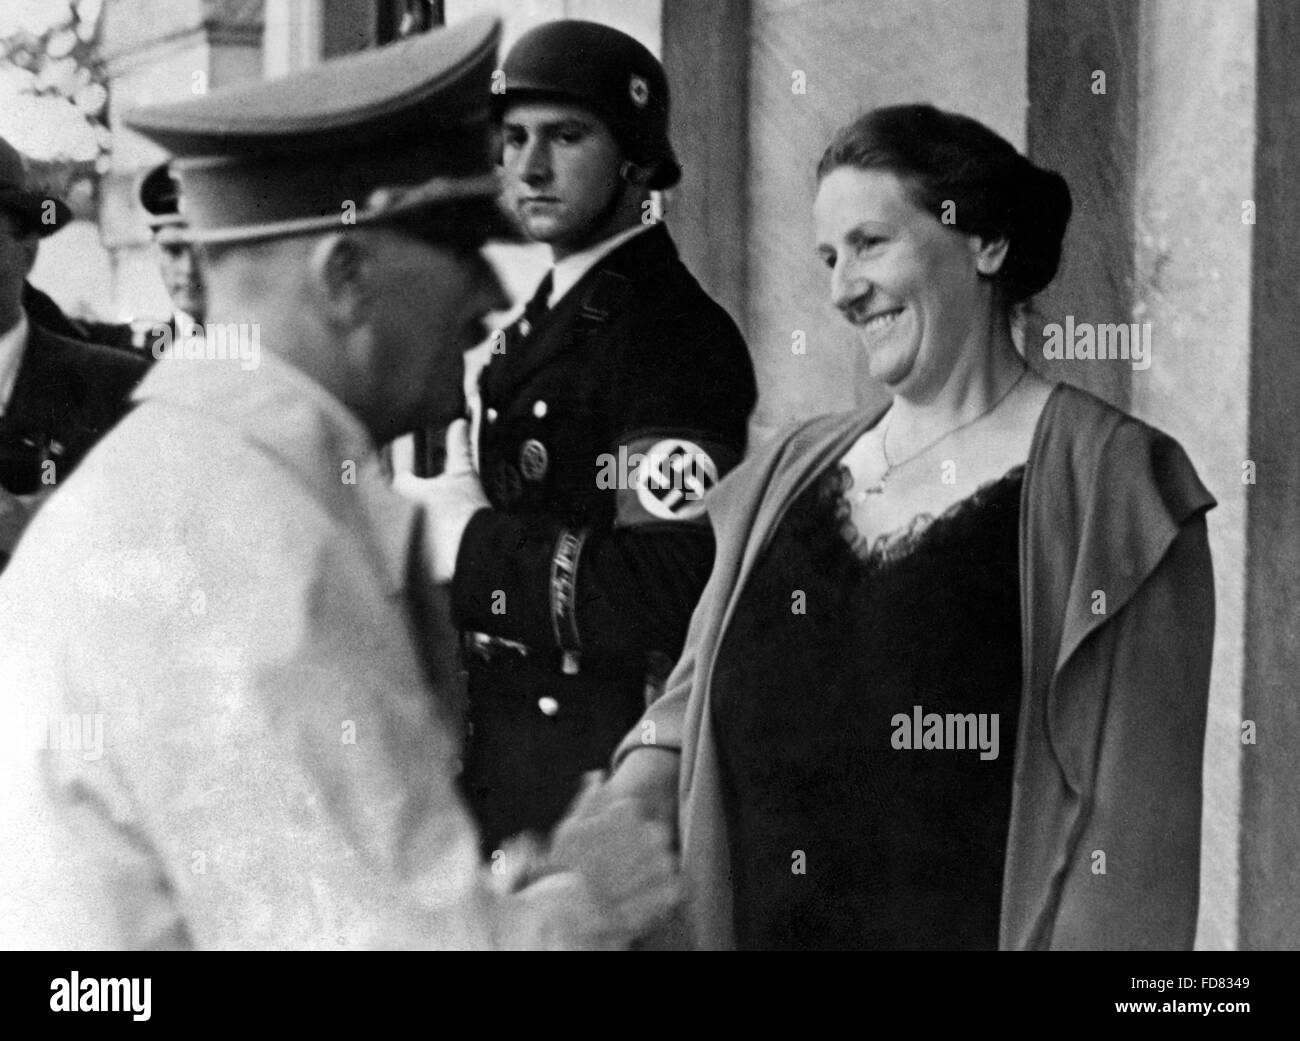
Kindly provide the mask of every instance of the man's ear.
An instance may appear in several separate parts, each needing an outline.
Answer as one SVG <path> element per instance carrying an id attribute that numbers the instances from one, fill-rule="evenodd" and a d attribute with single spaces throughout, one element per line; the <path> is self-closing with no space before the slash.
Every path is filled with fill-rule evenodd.
<path id="1" fill-rule="evenodd" d="M 625 159 L 620 165 L 619 174 L 621 179 L 636 188 L 644 188 L 647 184 L 655 171 L 655 164 L 644 165 L 636 163 L 629 159 Z"/>
<path id="2" fill-rule="evenodd" d="M 977 236 L 971 236 L 970 243 L 975 256 L 977 270 L 983 275 L 990 276 L 997 274 L 1005 260 L 1009 247 L 1009 240 L 1005 237 L 993 239 L 983 239 Z"/>
<path id="3" fill-rule="evenodd" d="M 375 273 L 378 268 L 374 261 L 372 248 L 361 236 L 347 233 L 333 233 L 321 239 L 312 250 L 310 263 L 311 281 L 324 316 L 332 323 L 348 328 L 362 324 L 372 314 L 376 296 Z"/>

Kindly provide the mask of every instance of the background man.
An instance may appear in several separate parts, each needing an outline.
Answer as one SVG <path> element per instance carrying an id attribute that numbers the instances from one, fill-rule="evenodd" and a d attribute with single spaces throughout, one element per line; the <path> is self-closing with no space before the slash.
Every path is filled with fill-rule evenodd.
<path id="1" fill-rule="evenodd" d="M 201 330 L 206 318 L 205 290 L 198 247 L 188 240 L 185 219 L 179 211 L 179 187 L 168 163 L 162 163 L 152 169 L 141 182 L 139 197 L 148 219 L 161 275 L 174 309 L 167 323 L 170 343 Z M 154 340 L 159 331 L 156 326 L 149 329 L 146 337 L 151 354 Z"/>
<path id="2" fill-rule="evenodd" d="M 185 221 L 179 210 L 179 186 L 167 162 L 150 169 L 141 182 L 138 195 L 142 206 L 147 214 L 160 274 L 173 306 L 172 315 L 164 322 L 145 320 L 118 323 L 70 317 L 46 294 L 29 283 L 24 288 L 24 306 L 33 322 L 49 331 L 65 337 L 143 353 L 152 361 L 156 355 L 155 348 L 163 349 L 183 336 L 201 334 L 205 316 L 205 299 L 198 248 L 187 239 Z"/>
<path id="3" fill-rule="evenodd" d="M 6 141 L 0 138 L 0 570 L 5 566 L 21 533 L 37 505 L 72 472 L 95 441 L 127 410 L 130 391 L 145 372 L 146 361 L 117 351 L 68 338 L 48 328 L 41 309 L 29 314 L 28 300 L 33 291 L 26 281 L 34 263 L 40 239 L 54 233 L 72 218 L 65 203 L 29 186 L 21 155 Z"/>
<path id="4" fill-rule="evenodd" d="M 437 578 L 455 576 L 452 600 L 469 649 L 471 729 L 463 783 L 489 850 L 502 838 L 524 829 L 547 829 L 559 818 L 586 770 L 602 767 L 680 651 L 690 614 L 711 568 L 713 544 L 699 498 L 740 459 L 756 391 L 749 353 L 735 325 L 682 265 L 665 227 L 653 218 L 650 191 L 675 185 L 681 174 L 668 138 L 668 87 L 662 66 L 643 46 L 619 31 L 587 21 L 561 21 L 538 27 L 519 40 L 504 63 L 504 91 L 492 96 L 502 136 L 508 200 L 531 239 L 549 244 L 555 264 L 482 373 L 478 484 L 455 460 L 468 458 L 463 423 L 450 431 L 449 474 L 409 487 L 431 505 L 433 561 Z"/>
<path id="5" fill-rule="evenodd" d="M 295 74 L 133 114 L 129 125 L 177 155 L 193 237 L 206 245 L 210 318 L 261 328 L 261 365 L 249 370 L 238 359 L 168 358 L 156 363 L 137 393 L 139 404 L 38 519 L 0 584 L 2 763 L 7 793 L 0 819 L 3 946 L 274 948 L 557 946 L 620 944 L 673 898 L 666 832 L 654 826 L 613 828 L 610 851 L 635 872 L 624 877 L 635 900 L 558 870 L 513 896 L 488 891 L 473 823 L 459 804 L 448 763 L 458 750 L 445 705 L 457 669 L 435 638 L 453 632 L 431 599 L 408 599 L 407 570 L 416 567 L 422 512 L 392 493 L 376 446 L 421 425 L 447 421 L 460 407 L 464 350 L 484 338 L 483 316 L 508 302 L 479 248 L 497 212 L 487 149 L 487 91 L 499 30 L 494 21 L 481 19 Z M 573 859 L 598 845 L 570 835 L 564 846 Z"/>

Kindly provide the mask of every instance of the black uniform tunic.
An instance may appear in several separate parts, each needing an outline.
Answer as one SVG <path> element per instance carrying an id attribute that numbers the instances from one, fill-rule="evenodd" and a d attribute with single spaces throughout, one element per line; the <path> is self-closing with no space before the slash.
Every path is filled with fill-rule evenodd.
<path id="1" fill-rule="evenodd" d="M 513 326 L 479 380 L 482 412 L 478 465 L 493 508 L 476 514 L 466 530 L 456 567 L 452 598 L 459 626 L 499 642 L 469 654 L 470 725 L 463 785 L 489 851 L 510 833 L 551 828 L 568 804 L 584 771 L 606 767 L 612 750 L 644 710 L 647 682 L 664 676 L 681 650 L 689 617 L 712 567 L 713 543 L 699 497 L 740 459 L 757 390 L 748 350 L 733 321 L 683 267 L 665 228 L 660 225 L 634 236 L 599 261 L 543 318 Z M 639 490 L 632 486 L 638 456 L 652 456 L 665 480 Z"/>
<path id="2" fill-rule="evenodd" d="M 730 840 L 737 945 L 742 948 L 996 949 L 1021 677 L 1018 562 L 1018 501 L 1023 469 L 1018 467 L 922 528 L 865 549 L 848 519 L 844 470 L 829 471 L 790 507 L 746 585 L 718 655 L 712 686 L 712 707 L 724 773 L 724 797 Z M 997 758 L 982 759 L 978 749 L 900 749 L 895 744 L 900 713 L 911 722 L 919 704 L 923 713 L 998 715 Z"/>
<path id="3" fill-rule="evenodd" d="M 147 370 L 152 358 L 52 333 L 29 314 L 28 337 L 8 402 L 0 402 L 0 488 L 15 495 L 28 495 L 55 487 L 69 476 L 94 445 L 131 407 L 130 395 Z M 10 545 L 0 541 L 0 569 L 7 563 Z"/>

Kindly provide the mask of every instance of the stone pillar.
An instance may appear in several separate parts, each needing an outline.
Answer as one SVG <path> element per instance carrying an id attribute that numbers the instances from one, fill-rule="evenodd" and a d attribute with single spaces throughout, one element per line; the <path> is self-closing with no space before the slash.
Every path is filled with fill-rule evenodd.
<path id="1" fill-rule="evenodd" d="M 266 0 L 263 39 L 263 74 L 267 79 L 276 78 L 319 62 L 322 57 L 324 29 L 323 25 L 324 7 L 322 0 Z"/>
<path id="2" fill-rule="evenodd" d="M 1247 358 L 1253 355 L 1251 280 L 1253 227 L 1242 223 L 1242 201 L 1252 197 L 1252 171 L 1256 146 L 1255 59 L 1256 5 L 1250 1 L 1225 7 L 1208 0 L 1147 0 L 1139 21 L 1139 125 L 1133 220 L 1136 280 L 1134 320 L 1151 323 L 1153 356 L 1148 371 L 1130 371 L 1132 412 L 1168 431 L 1183 444 L 1218 504 L 1208 519 L 1216 582 L 1216 631 L 1204 768 L 1201 908 L 1198 947 L 1233 948 L 1240 943 L 1237 911 L 1239 887 L 1238 844 L 1242 834 L 1243 596 L 1249 584 L 1245 522 L 1248 499 L 1241 477 L 1252 422 Z M 1281 735 L 1270 734 L 1274 749 Z"/>
<path id="3" fill-rule="evenodd" d="M 223 85 L 262 75 L 263 0 L 110 0 L 105 12 L 104 55 L 108 66 L 111 113 L 112 165 L 101 184 L 101 237 L 113 254 L 113 306 L 120 317 L 163 317 L 172 311 L 149 247 L 149 234 L 135 191 L 142 173 L 166 156 L 155 146 L 129 130 L 122 124 L 122 114 L 142 105 L 181 100 Z"/>
<path id="4" fill-rule="evenodd" d="M 749 48 L 749 5 L 743 0 L 704 4 L 683 0 L 665 0 L 663 7 L 664 62 L 672 93 L 671 136 L 684 174 L 681 182 L 671 193 L 666 216 L 682 258 L 700 282 L 742 326 L 747 321 L 747 251 L 743 246 L 748 218 L 748 120 L 738 116 L 748 110 Z"/>
<path id="5" fill-rule="evenodd" d="M 1300 66 L 1295 53 L 1300 36 L 1300 9 L 1286 0 L 1258 0 L 1257 32 L 1234 16 L 1222 30 L 1222 60 L 1240 62 L 1255 46 L 1255 120 L 1237 113 L 1235 133 L 1246 137 L 1255 128 L 1253 193 L 1247 167 L 1237 182 L 1244 190 L 1225 195 L 1212 223 L 1226 235 L 1251 239 L 1251 318 L 1248 362 L 1237 339 L 1220 339 L 1214 361 L 1216 373 L 1236 386 L 1249 378 L 1249 428 L 1233 430 L 1233 441 L 1257 467 L 1254 485 L 1241 485 L 1239 476 L 1225 475 L 1238 497 L 1245 492 L 1245 642 L 1242 716 L 1255 723 L 1257 743 L 1242 746 L 1240 945 L 1244 948 L 1300 949 L 1300 703 L 1295 686 L 1300 667 L 1300 411 L 1300 203 L 1294 186 L 1300 163 Z M 1243 226 L 1242 204 L 1254 203 L 1253 225 Z M 1242 34 L 1229 40 L 1226 28 Z"/>
<path id="6" fill-rule="evenodd" d="M 742 319 L 758 373 L 760 401 L 750 432 L 756 442 L 794 418 L 883 402 L 883 391 L 865 378 L 860 349 L 847 324 L 830 308 L 828 273 L 815 257 L 812 218 L 816 164 L 835 130 L 866 109 L 882 104 L 927 101 L 980 118 L 1021 148 L 1024 143 L 1026 76 L 1026 0 L 991 0 L 974 5 L 918 0 L 903 3 L 864 3 L 859 0 L 756 0 L 751 6 L 747 135 L 747 223 L 709 244 L 711 251 L 746 251 L 747 306 Z M 714 111 L 707 126 L 725 125 L 740 116 Z M 727 66 L 714 66 L 717 76 L 731 76 Z"/>
<path id="7" fill-rule="evenodd" d="M 1048 359 L 1042 355 L 1042 326 L 1072 317 L 1077 323 L 1129 322 L 1134 303 L 1133 199 L 1138 127 L 1138 5 L 1129 0 L 1107 0 L 1084 4 L 1069 0 L 1037 0 L 1029 5 L 1027 149 L 1034 161 L 1063 175 L 1071 187 L 1074 205 L 1057 280 L 1035 300 L 1026 324 L 1025 339 L 1036 368 L 1050 378 L 1064 380 L 1089 390 L 1123 409 L 1129 403 L 1130 366 Z"/>
<path id="8" fill-rule="evenodd" d="M 1252 425 L 1247 357 L 1252 357 L 1251 227 L 1242 223 L 1242 201 L 1251 198 L 1256 125 L 1254 40 L 1258 21 L 1254 2 L 1223 7 L 1207 0 L 1085 3 L 1080 0 L 1039 0 L 1030 6 L 1028 142 L 1032 158 L 1066 175 L 1076 203 L 1059 281 L 1039 299 L 1026 341 L 1038 364 L 1056 378 L 1084 387 L 1162 428 L 1180 441 L 1220 505 L 1208 515 L 1216 584 L 1216 633 L 1204 767 L 1201 910 L 1197 946 L 1219 949 L 1237 947 L 1241 805 L 1244 596 L 1252 581 L 1247 567 L 1247 494 L 1240 475 Z M 1122 359 L 1045 361 L 1041 325 L 1070 317 L 1077 323 L 1137 323 L 1151 328 L 1151 359 L 1147 369 Z M 1273 748 L 1281 742 L 1280 727 L 1272 727 Z"/>

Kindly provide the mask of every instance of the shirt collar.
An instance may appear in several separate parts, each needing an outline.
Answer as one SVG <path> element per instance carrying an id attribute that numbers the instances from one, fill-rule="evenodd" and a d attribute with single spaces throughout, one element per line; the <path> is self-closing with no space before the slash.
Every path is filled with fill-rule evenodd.
<path id="1" fill-rule="evenodd" d="M 4 414 L 12 393 L 21 365 L 29 334 L 29 323 L 24 310 L 22 311 L 16 324 L 0 336 L 0 415 Z"/>
<path id="2" fill-rule="evenodd" d="M 582 277 L 603 258 L 631 239 L 655 226 L 654 224 L 637 224 L 610 237 L 585 250 L 568 256 L 555 264 L 553 271 L 553 285 L 547 306 L 553 308 Z"/>

